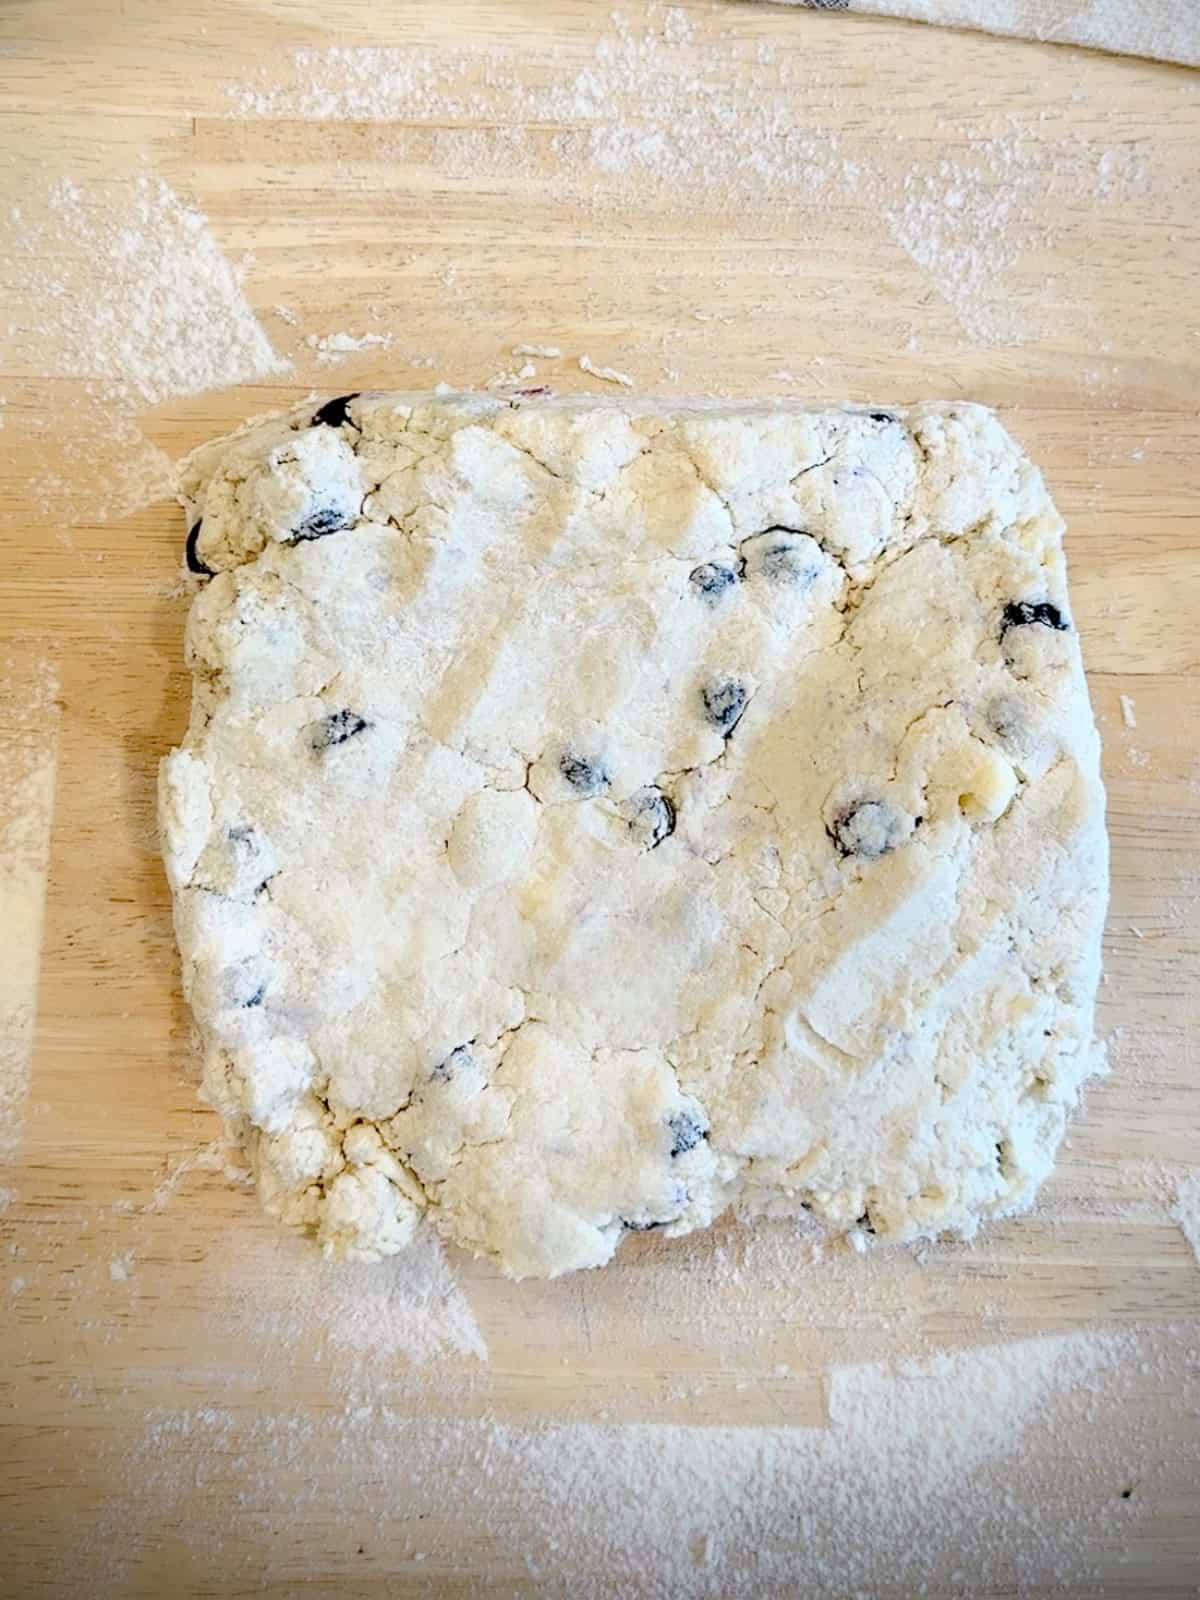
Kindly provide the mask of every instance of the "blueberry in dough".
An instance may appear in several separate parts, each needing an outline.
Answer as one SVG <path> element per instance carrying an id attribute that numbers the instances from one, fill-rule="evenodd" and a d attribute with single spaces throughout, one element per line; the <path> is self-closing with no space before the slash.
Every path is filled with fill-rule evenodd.
<path id="1" fill-rule="evenodd" d="M 231 1008 L 252 1009 L 259 1007 L 263 1004 L 267 988 L 267 980 L 264 974 L 264 964 L 253 956 L 236 963 L 225 970 L 222 981 L 223 999 Z"/>
<path id="2" fill-rule="evenodd" d="M 896 420 L 890 413 L 884 412 L 870 412 L 869 415 L 870 420 L 882 423 L 889 423 Z"/>
<path id="3" fill-rule="evenodd" d="M 751 579 L 761 579 L 773 588 L 792 589 L 802 593 L 809 591 L 821 572 L 822 557 L 819 545 L 810 535 L 777 524 L 742 541 L 740 546 L 742 574 Z"/>
<path id="4" fill-rule="evenodd" d="M 573 790 L 582 797 L 592 797 L 608 787 L 610 780 L 602 765 L 568 751 L 562 755 L 559 762 L 559 769 L 563 777 Z"/>
<path id="5" fill-rule="evenodd" d="M 677 1113 L 668 1119 L 667 1126 L 672 1138 L 669 1155 L 672 1160 L 692 1150 L 704 1139 L 708 1137 L 708 1128 L 694 1113 L 685 1110 Z"/>
<path id="6" fill-rule="evenodd" d="M 202 527 L 202 519 L 198 519 L 192 526 L 188 532 L 185 549 L 185 559 L 188 570 L 198 575 L 211 576 L 215 573 L 198 555 L 198 540 Z"/>
<path id="7" fill-rule="evenodd" d="M 673 833 L 676 821 L 676 809 L 671 799 L 655 786 L 648 786 L 635 792 L 630 801 L 631 816 L 629 825 L 636 838 L 648 849 L 654 849 Z"/>
<path id="8" fill-rule="evenodd" d="M 762 552 L 761 569 L 764 576 L 776 582 L 796 582 L 806 579 L 810 582 L 816 576 L 814 567 L 802 564 L 793 546 L 780 541 Z"/>
<path id="9" fill-rule="evenodd" d="M 734 678 L 726 677 L 709 681 L 702 689 L 701 696 L 706 718 L 725 738 L 729 738 L 744 712 L 747 704 L 747 694 L 744 685 Z"/>
<path id="10" fill-rule="evenodd" d="M 251 868 L 258 864 L 260 871 L 264 862 L 264 853 L 261 838 L 253 827 L 244 824 L 231 826 L 227 829 L 226 836 L 238 868 Z M 268 870 L 254 886 L 254 894 L 259 895 L 277 872 Z"/>
<path id="11" fill-rule="evenodd" d="M 431 1080 L 444 1083 L 450 1082 L 459 1071 L 471 1064 L 472 1058 L 469 1046 L 464 1044 L 456 1047 L 448 1056 L 434 1066 L 430 1073 Z"/>
<path id="12" fill-rule="evenodd" d="M 636 1232 L 650 1231 L 665 1226 L 665 1219 L 651 1219 L 647 1220 L 620 1218 L 621 1226 L 627 1231 Z"/>
<path id="13" fill-rule="evenodd" d="M 689 580 L 702 596 L 711 603 L 715 603 L 723 594 L 738 583 L 738 577 L 733 568 L 713 563 L 705 563 L 693 569 L 689 576 Z"/>
<path id="14" fill-rule="evenodd" d="M 881 801 L 863 800 L 846 807 L 836 815 L 827 830 L 836 847 L 843 857 L 855 856 L 866 859 L 877 859 L 903 841 L 904 829 L 900 818 L 890 806 Z"/>
<path id="15" fill-rule="evenodd" d="M 351 710 L 343 709 L 311 725 L 309 732 L 309 745 L 317 753 L 345 742 L 368 729 L 371 723 Z"/>
<path id="16" fill-rule="evenodd" d="M 989 726 L 1003 743 L 1019 744 L 1026 738 L 1028 730 L 1026 714 L 1020 702 L 1012 697 L 1000 697 L 987 706 L 986 717 Z"/>
<path id="17" fill-rule="evenodd" d="M 1001 639 L 1012 627 L 1039 624 L 1056 631 L 1070 631 L 1070 624 L 1053 603 L 1042 601 L 1037 602 L 1020 601 L 1007 603 L 1004 609 L 1001 630 Z"/>
<path id="18" fill-rule="evenodd" d="M 348 527 L 352 519 L 344 510 L 334 506 L 325 506 L 312 513 L 303 523 L 292 532 L 291 539 L 293 543 L 319 539 Z"/>
<path id="19" fill-rule="evenodd" d="M 358 391 L 328 401 L 315 412 L 312 418 L 312 426 L 326 425 L 333 427 L 340 427 L 349 421 L 353 424 L 348 414 L 349 403 L 360 396 Z"/>

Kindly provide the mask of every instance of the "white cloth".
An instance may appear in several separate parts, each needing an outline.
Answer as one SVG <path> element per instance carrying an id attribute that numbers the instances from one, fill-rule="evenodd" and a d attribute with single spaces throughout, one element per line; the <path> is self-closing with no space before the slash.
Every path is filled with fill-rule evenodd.
<path id="1" fill-rule="evenodd" d="M 1074 45 L 1200 66 L 1200 0 L 774 0 L 774 3 L 805 6 L 812 9 L 849 10 L 915 20 L 1006 35 Z"/>

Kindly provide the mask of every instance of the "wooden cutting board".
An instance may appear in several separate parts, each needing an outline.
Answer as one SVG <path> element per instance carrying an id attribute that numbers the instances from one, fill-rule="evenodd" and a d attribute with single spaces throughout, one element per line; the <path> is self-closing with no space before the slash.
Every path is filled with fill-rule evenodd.
<path id="1" fill-rule="evenodd" d="M 1200 1420 L 1180 1368 L 1135 1351 L 1200 1313 L 1200 1267 L 1173 1213 L 1200 1135 L 1200 400 L 1200 94 L 1195 74 L 1155 64 L 899 23 L 703 0 L 612 15 L 589 0 L 417 0 L 399 7 L 291 1 L 10 0 L 0 13 L 0 276 L 10 317 L 0 329 L 0 663 L 1 1217 L 0 1594 L 283 1594 L 818 1593 L 783 1532 L 770 1580 L 724 1570 L 701 1504 L 691 1588 L 596 1534 L 595 1472 L 554 1499 L 554 1455 L 530 1504 L 558 1541 L 530 1533 L 497 1486 L 527 1471 L 514 1440 L 550 1422 L 695 1452 L 698 1428 L 829 1431 L 833 1369 L 1058 1335 L 1129 1334 L 1124 1411 L 1086 1417 L 1064 1458 L 1078 1465 L 1109 1424 L 1130 1440 L 1130 1483 L 1107 1455 L 1071 1504 L 1081 1519 L 1025 1563 L 1033 1592 L 1183 1596 L 1199 1584 Z M 529 360 L 554 388 L 608 387 L 578 369 L 578 356 L 628 372 L 641 391 L 893 401 L 965 395 L 996 406 L 1044 469 L 1068 523 L 1073 599 L 1104 743 L 1114 861 L 1101 1022 L 1112 1052 L 1036 1214 L 926 1253 L 818 1259 L 784 1230 L 628 1242 L 609 1271 L 516 1286 L 459 1256 L 345 1276 L 263 1219 L 198 1102 L 154 821 L 155 764 L 186 724 L 180 519 L 162 492 L 162 458 L 311 390 L 481 384 Z M 1040 1516 L 1034 1434 L 1012 1455 L 1012 1546 Z M 1012 1594 L 1012 1579 L 970 1549 L 931 1593 Z M 430 1448 L 452 1495 L 413 1484 L 413 1453 Z M 286 370 L 274 370 L 240 320 L 253 312 Z M 452 1472 L 437 1452 L 466 1429 L 476 1444 Z M 618 1524 L 657 1490 L 652 1474 L 611 1512 Z M 864 1593 L 911 1593 L 900 1553 L 892 1580 Z M 559 346 L 561 358 L 512 356 L 521 342 Z M 404 1456 L 408 1418 L 434 1430 Z M 402 55 L 329 57 L 364 47 Z"/>

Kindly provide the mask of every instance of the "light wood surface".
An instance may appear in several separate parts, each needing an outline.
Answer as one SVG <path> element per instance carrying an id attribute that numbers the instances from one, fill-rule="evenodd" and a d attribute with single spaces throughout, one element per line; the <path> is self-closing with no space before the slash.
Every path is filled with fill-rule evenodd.
<path id="1" fill-rule="evenodd" d="M 510 1285 L 481 1263 L 451 1259 L 490 1359 L 452 1352 L 423 1364 L 315 1321 L 311 1299 L 344 1292 L 202 1153 L 220 1130 L 197 1100 L 154 820 L 155 764 L 186 724 L 179 514 L 162 499 L 125 514 L 109 489 L 127 440 L 105 437 L 103 392 L 19 327 L 0 328 L 0 691 L 9 741 L 57 757 L 32 1080 L 0 1182 L 14 1194 L 0 1217 L 0 1594 L 535 1594 L 540 1582 L 453 1514 L 410 1522 L 378 1466 L 337 1431 L 349 1407 L 388 1404 L 407 1414 L 521 1424 L 545 1419 L 825 1426 L 830 1364 L 1075 1330 L 1151 1327 L 1200 1315 L 1200 1267 L 1168 1211 L 1173 1173 L 1195 1165 L 1200 1122 L 1197 987 L 1200 976 L 1200 94 L 1194 74 L 1160 65 L 864 18 L 688 0 L 680 50 L 701 72 L 748 43 L 788 69 L 779 104 L 874 175 L 789 201 L 732 192 L 677 203 L 585 167 L 554 175 L 553 129 L 539 123 L 511 172 L 441 163 L 431 131 L 382 122 L 232 117 L 228 86 L 277 69 L 295 47 L 391 45 L 468 53 L 507 49 L 515 76 L 540 85 L 582 68 L 613 23 L 592 0 L 412 0 L 412 4 L 12 0 L 0 9 L 0 215 L 57 177 L 117 189 L 147 171 L 202 210 L 244 289 L 292 372 L 139 410 L 137 427 L 168 456 L 311 389 L 485 383 L 523 339 L 562 346 L 539 380 L 586 388 L 577 354 L 627 370 L 647 392 L 789 393 L 884 402 L 962 394 L 997 406 L 1042 466 L 1068 523 L 1073 598 L 1104 743 L 1115 863 L 1100 1025 L 1112 1038 L 1112 1074 L 1094 1086 L 1039 1211 L 965 1246 L 795 1269 L 777 1235 L 756 1250 L 724 1224 L 711 1240 L 627 1242 L 614 1268 L 557 1283 Z M 1161 1439 L 1153 1497 L 1134 1522 L 1097 1536 L 1071 1594 L 1163 1596 L 1197 1592 L 1200 1420 L 1149 1375 L 1132 1410 Z M 994 226 L 1004 269 L 951 295 L 885 218 L 947 159 L 982 174 L 970 205 L 1016 181 L 1017 201 Z M 319 366 L 303 334 L 387 329 L 397 344 Z M 59 263 L 41 258 L 5 296 L 52 285 Z M 634 32 L 679 25 L 630 6 Z M 436 356 L 430 370 L 402 366 L 398 352 Z"/>

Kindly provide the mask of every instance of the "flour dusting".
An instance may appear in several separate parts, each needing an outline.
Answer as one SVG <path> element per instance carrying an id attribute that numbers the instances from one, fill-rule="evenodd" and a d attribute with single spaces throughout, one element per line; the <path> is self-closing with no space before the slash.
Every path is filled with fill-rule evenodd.
<path id="1" fill-rule="evenodd" d="M 1200 1265 L 1200 1170 L 1179 1177 L 1176 1181 L 1174 1202 L 1172 1213 Z"/>
<path id="2" fill-rule="evenodd" d="M 236 1338 L 279 1351 L 310 1352 L 345 1393 L 368 1389 L 400 1364 L 423 1364 L 456 1356 L 487 1362 L 488 1350 L 469 1303 L 433 1229 L 421 1227 L 404 1253 L 378 1265 L 328 1262 L 310 1241 L 290 1235 L 264 1237 L 248 1231 L 231 1253 L 217 1296 L 217 1322 L 227 1320 Z M 251 1303 L 244 1300 L 244 1284 L 254 1282 L 257 1290 Z"/>
<path id="3" fill-rule="evenodd" d="M 0 663 L 0 928 L 3 932 L 4 953 L 0 963 L 0 1159 L 13 1160 L 18 1152 L 31 1071 L 56 774 L 58 734 L 57 684 L 49 666 L 23 670 L 12 663 Z"/>
<path id="4" fill-rule="evenodd" d="M 40 193 L 31 194 L 18 226 L 7 230 L 0 245 L 0 276 L 17 287 L 11 330 L 15 355 L 24 368 L 49 376 L 98 382 L 106 400 L 134 407 L 230 385 L 284 370 L 244 295 L 236 273 L 217 244 L 201 211 L 184 204 L 164 180 L 141 175 L 98 185 L 59 178 Z"/>
<path id="5" fill-rule="evenodd" d="M 425 1572 L 431 1595 L 454 1573 L 465 1549 L 486 1547 L 490 1570 L 512 1573 L 511 1592 L 590 1600 L 617 1594 L 661 1600 L 795 1594 L 1035 1592 L 1092 1582 L 1100 1558 L 1136 1535 L 1162 1476 L 1162 1433 L 1142 1421 L 1137 1396 L 1171 1386 L 1177 1411 L 1194 1413 L 1200 1398 L 1200 1354 L 1195 1323 L 1123 1332 L 1081 1333 L 979 1349 L 912 1364 L 836 1368 L 829 1376 L 829 1422 L 826 1428 L 507 1423 L 492 1419 L 436 1420 L 377 1403 L 272 1414 L 218 1405 L 159 1413 L 108 1464 L 119 1487 L 106 1516 L 123 1519 L 120 1541 L 89 1540 L 99 1558 L 127 1563 L 153 1551 L 167 1528 L 197 1562 L 242 1562 L 247 1585 L 262 1577 L 269 1556 L 229 1537 L 221 1514 L 230 1493 L 319 1540 L 322 1560 L 334 1563 L 362 1548 L 386 1556 L 392 1574 Z M 1177 1445 L 1188 1470 L 1200 1465 L 1195 1440 Z"/>
<path id="6" fill-rule="evenodd" d="M 1078 211 L 1120 205 L 1147 192 L 1154 156 L 1132 141 L 1097 145 L 1061 135 L 1034 114 L 989 118 L 986 111 L 940 114 L 936 137 L 882 150 L 875 130 L 860 131 L 846 116 L 845 92 L 815 53 L 792 52 L 776 40 L 731 27 L 720 34 L 719 64 L 685 8 L 652 3 L 609 13 L 595 28 L 591 45 L 547 76 L 540 56 L 511 43 L 454 50 L 365 46 L 300 50 L 227 89 L 233 113 L 244 118 L 341 119 L 388 124 L 388 153 L 435 170 L 442 179 L 477 181 L 481 175 L 537 186 L 556 202 L 583 206 L 606 218 L 618 211 L 694 216 L 698 208 L 786 223 L 790 238 L 827 233 L 831 206 L 849 205 L 874 241 L 880 271 L 897 248 L 927 275 L 969 339 L 982 346 L 1039 337 L 1081 307 L 1051 273 L 1013 293 L 1014 274 L 1050 256 Z M 444 269 L 447 291 L 461 294 L 453 261 Z M 840 292 L 832 285 L 810 288 L 815 296 Z"/>

